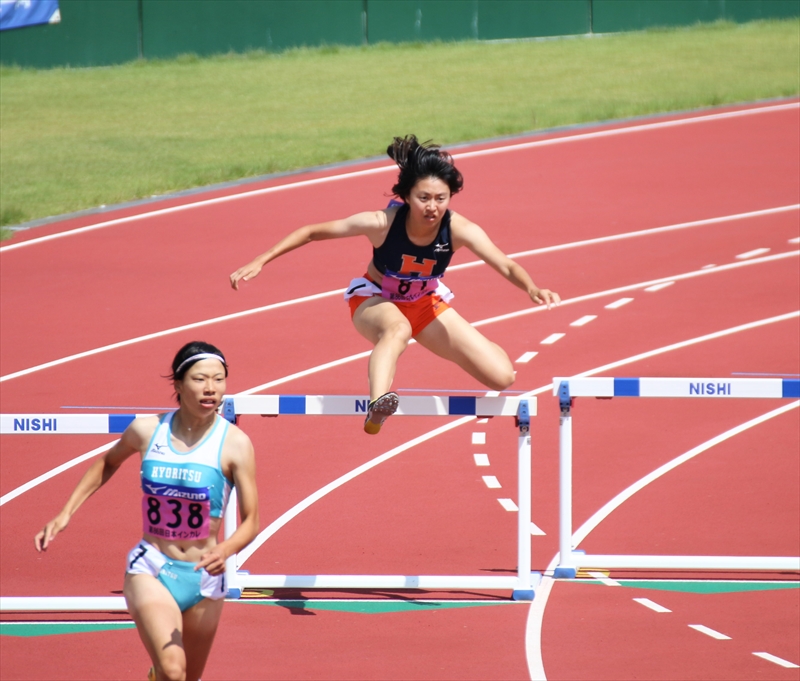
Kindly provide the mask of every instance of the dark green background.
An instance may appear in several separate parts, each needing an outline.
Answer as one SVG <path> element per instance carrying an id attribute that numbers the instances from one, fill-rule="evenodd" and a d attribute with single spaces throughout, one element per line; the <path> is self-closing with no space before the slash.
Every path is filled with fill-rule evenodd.
<path id="1" fill-rule="evenodd" d="M 800 0 L 60 0 L 61 23 L 0 31 L 0 62 L 42 68 L 58 66 L 99 66 L 117 64 L 141 58 L 168 58 L 187 53 L 206 55 L 259 49 L 276 51 L 298 46 L 357 45 L 389 42 L 511 39 L 628 31 L 657 26 L 678 26 L 723 19 L 736 22 L 800 16 Z"/>

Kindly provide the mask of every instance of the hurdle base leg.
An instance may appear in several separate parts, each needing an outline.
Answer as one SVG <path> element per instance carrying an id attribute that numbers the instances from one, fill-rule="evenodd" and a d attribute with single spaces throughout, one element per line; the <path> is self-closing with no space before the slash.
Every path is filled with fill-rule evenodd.
<path id="1" fill-rule="evenodd" d="M 538 572 L 530 572 L 530 582 L 529 584 L 530 588 L 516 589 L 512 590 L 512 599 L 515 601 L 533 601 L 535 597 L 535 590 L 541 582 L 542 574 Z"/>
<path id="2" fill-rule="evenodd" d="M 585 556 L 585 551 L 581 550 L 572 550 L 566 560 L 562 559 L 558 566 L 554 569 L 553 577 L 557 579 L 576 579 L 578 568 L 575 564 L 573 559 L 576 555 L 581 557 Z"/>

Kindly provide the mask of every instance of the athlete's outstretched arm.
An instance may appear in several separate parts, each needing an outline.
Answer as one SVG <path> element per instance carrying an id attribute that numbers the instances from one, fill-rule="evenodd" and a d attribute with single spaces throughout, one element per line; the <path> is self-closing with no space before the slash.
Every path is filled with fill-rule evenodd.
<path id="1" fill-rule="evenodd" d="M 464 246 L 502 275 L 506 279 L 519 288 L 527 292 L 533 302 L 547 305 L 548 309 L 553 305 L 558 305 L 561 301 L 560 297 L 556 292 L 546 289 L 537 287 L 530 276 L 524 268 L 503 253 L 491 240 L 483 229 L 460 215 L 454 214 L 452 221 L 454 248 Z"/>
<path id="2" fill-rule="evenodd" d="M 223 468 L 228 467 L 227 471 L 232 479 L 237 492 L 240 522 L 235 532 L 228 538 L 212 547 L 202 555 L 194 570 L 205 568 L 208 573 L 214 575 L 223 573 L 225 566 L 225 560 L 230 556 L 240 551 L 257 536 L 259 529 L 259 520 L 258 497 L 256 482 L 255 454 L 249 437 L 242 431 L 235 427 L 230 427 L 223 452 Z"/>
<path id="3" fill-rule="evenodd" d="M 238 291 L 240 281 L 248 281 L 258 275 L 263 267 L 276 258 L 311 242 L 332 239 L 363 235 L 367 236 L 376 246 L 382 242 L 388 223 L 385 211 L 359 213 L 343 219 L 301 227 L 288 235 L 267 251 L 230 275 L 231 286 Z"/>
<path id="4" fill-rule="evenodd" d="M 99 459 L 92 464 L 81 479 L 64 506 L 57 516 L 47 523 L 34 539 L 37 551 L 46 550 L 55 537 L 66 528 L 72 516 L 86 500 L 106 483 L 129 457 L 138 452 L 149 439 L 147 435 L 148 425 L 142 421 L 157 421 L 157 417 L 149 417 L 145 419 L 136 419 L 126 429 L 119 440 Z"/>

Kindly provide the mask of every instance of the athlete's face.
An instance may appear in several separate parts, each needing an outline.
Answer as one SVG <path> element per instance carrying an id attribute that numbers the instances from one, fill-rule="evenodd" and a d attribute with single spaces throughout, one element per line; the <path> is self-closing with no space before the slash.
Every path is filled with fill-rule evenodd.
<path id="1" fill-rule="evenodd" d="M 175 382 L 175 389 L 181 400 L 181 406 L 203 414 L 209 414 L 215 411 L 219 406 L 225 393 L 226 387 L 225 369 L 221 362 L 215 359 L 204 359 L 191 366 L 181 380 Z"/>
<path id="2" fill-rule="evenodd" d="M 419 179 L 410 192 L 407 201 L 414 224 L 423 224 L 431 226 L 438 226 L 448 208 L 451 196 L 450 188 L 443 180 L 433 177 Z"/>

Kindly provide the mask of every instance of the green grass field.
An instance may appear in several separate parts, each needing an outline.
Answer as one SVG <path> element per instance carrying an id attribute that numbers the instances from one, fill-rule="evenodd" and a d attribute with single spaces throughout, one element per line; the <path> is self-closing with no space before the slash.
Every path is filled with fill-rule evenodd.
<path id="1" fill-rule="evenodd" d="M 198 186 L 381 154 L 393 136 L 411 133 L 447 144 L 572 124 L 794 95 L 800 93 L 800 20 L 742 24 L 723 23 L 680 29 L 555 40 L 500 43 L 465 42 L 300 49 L 274 54 L 260 52 L 202 59 L 189 55 L 168 61 L 145 61 L 107 68 L 35 70 L 4 67 L 0 70 L 0 223 L 6 225 Z"/>

